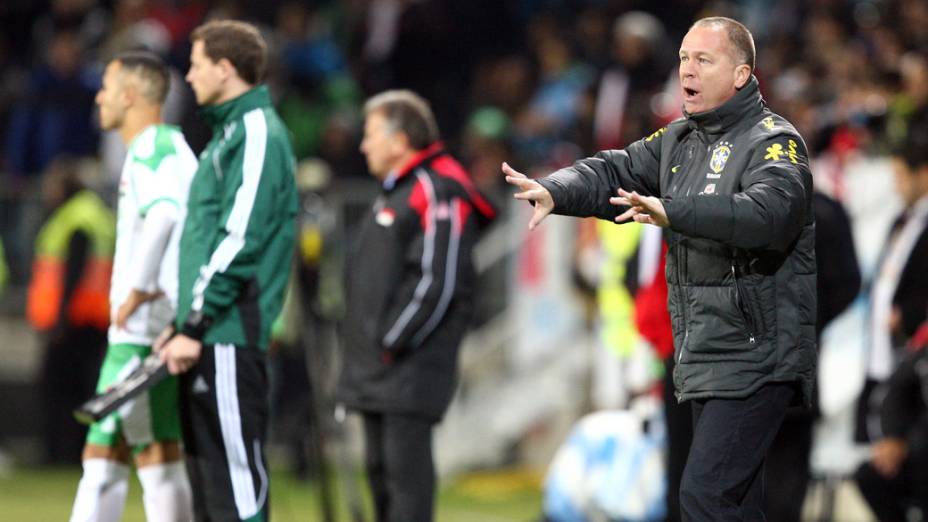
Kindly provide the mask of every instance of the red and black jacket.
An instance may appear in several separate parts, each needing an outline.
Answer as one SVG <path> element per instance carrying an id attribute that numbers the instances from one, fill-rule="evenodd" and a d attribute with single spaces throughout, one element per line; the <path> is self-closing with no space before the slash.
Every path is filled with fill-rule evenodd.
<path id="1" fill-rule="evenodd" d="M 471 254 L 480 232 L 495 216 L 495 208 L 476 190 L 464 168 L 437 143 L 418 154 L 384 184 L 383 191 L 360 224 L 354 247 L 349 253 L 346 276 L 347 314 L 344 326 L 345 356 L 338 394 L 340 400 L 353 409 L 422 415 L 437 420 L 441 418 L 453 394 L 458 347 L 468 325 L 475 277 Z"/>

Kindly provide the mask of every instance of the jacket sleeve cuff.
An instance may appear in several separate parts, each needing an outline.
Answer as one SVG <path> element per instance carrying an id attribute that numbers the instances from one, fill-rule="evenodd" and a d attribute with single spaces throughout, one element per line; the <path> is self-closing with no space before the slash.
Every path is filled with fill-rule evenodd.
<path id="1" fill-rule="evenodd" d="M 543 178 L 534 180 L 548 191 L 552 198 L 554 205 L 552 213 L 556 213 L 559 209 L 558 204 L 558 200 L 563 198 L 561 194 L 560 185 L 550 179 Z M 530 202 L 533 206 L 534 206 L 534 202 Z"/>
<path id="2" fill-rule="evenodd" d="M 180 329 L 180 333 L 195 340 L 201 341 L 212 324 L 213 320 L 212 317 L 203 314 L 203 312 L 195 311 L 189 313 L 186 320 Z"/>
<path id="3" fill-rule="evenodd" d="M 678 232 L 687 232 L 685 225 L 687 210 L 686 201 L 682 199 L 662 199 L 661 201 L 671 229 Z"/>

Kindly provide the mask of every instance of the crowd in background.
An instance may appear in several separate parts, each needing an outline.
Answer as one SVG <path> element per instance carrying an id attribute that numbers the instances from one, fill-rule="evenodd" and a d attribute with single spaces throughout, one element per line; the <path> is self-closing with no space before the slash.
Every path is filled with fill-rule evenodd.
<path id="1" fill-rule="evenodd" d="M 164 119 L 180 126 L 195 152 L 201 151 L 209 138 L 209 129 L 199 120 L 192 94 L 183 79 L 189 64 L 189 31 L 208 18 L 241 18 L 258 24 L 271 48 L 267 82 L 282 119 L 291 131 L 303 188 L 316 192 L 320 184 L 347 180 L 370 183 L 359 147 L 362 130 L 362 104 L 367 97 L 388 88 L 410 88 L 430 100 L 447 146 L 465 165 L 477 185 L 492 199 L 502 203 L 508 196 L 499 168 L 504 160 L 526 173 L 544 174 L 604 148 L 619 148 L 649 134 L 681 115 L 676 70 L 676 48 L 691 22 L 704 15 L 724 15 L 744 21 L 757 43 L 757 76 L 768 105 L 797 126 L 813 158 L 815 185 L 840 202 L 846 197 L 845 169 L 860 158 L 883 157 L 904 141 L 911 127 L 928 125 L 928 6 L 923 0 L 653 1 L 619 0 L 268 0 L 256 3 L 243 0 L 22 0 L 5 2 L 0 11 L 0 235 L 10 273 L 4 309 L 22 310 L 36 234 L 42 224 L 41 179 L 60 161 L 78 162 L 81 177 L 113 203 L 124 150 L 118 140 L 100 133 L 93 104 L 104 63 L 119 51 L 142 46 L 161 54 L 175 70 Z M 338 318 L 338 292 L 328 293 L 318 267 L 302 274 L 302 281 L 322 294 L 305 313 Z M 304 219 L 325 230 L 325 200 L 304 199 Z M 306 264 L 319 264 L 318 236 L 302 234 L 299 249 Z M 484 295 L 478 302 L 492 309 L 499 303 Z M 284 386 L 295 386 L 299 376 L 283 377 Z M 477 317 L 488 318 L 494 310 L 477 311 Z"/>
<path id="2" fill-rule="evenodd" d="M 64 155 L 100 157 L 114 179 L 121 153 L 111 139 L 101 136 L 94 119 L 93 97 L 99 83 L 101 65 L 117 51 L 142 45 L 162 54 L 178 72 L 165 119 L 180 124 L 195 150 L 201 150 L 208 136 L 182 78 L 188 66 L 189 31 L 205 18 L 238 17 L 258 22 L 273 48 L 268 80 L 281 114 L 292 131 L 298 158 L 322 158 L 337 177 L 365 175 L 358 149 L 360 129 L 359 107 L 366 96 L 391 87 L 411 88 L 431 101 L 448 145 L 465 159 L 479 185 L 492 193 L 500 190 L 499 163 L 504 158 L 526 170 L 546 171 L 602 148 L 619 146 L 646 135 L 680 114 L 674 81 L 675 48 L 694 17 L 710 13 L 736 16 L 754 32 L 758 48 L 758 77 L 769 106 L 794 122 L 816 155 L 833 159 L 817 175 L 838 180 L 842 162 L 852 153 L 879 153 L 900 139 L 928 102 L 928 67 L 924 53 L 928 41 L 921 30 L 928 21 L 928 5 L 916 0 L 880 1 L 825 0 L 777 2 L 750 0 L 738 2 L 597 0 L 445 1 L 384 0 L 243 2 L 239 1 L 117 0 L 53 0 L 45 2 L 7 2 L 0 12 L 0 133 L 4 202 L 34 198 L 37 179 L 54 158 Z M 4 238 L 8 244 L 14 283 L 25 281 L 30 242 L 30 221 L 5 205 Z"/>

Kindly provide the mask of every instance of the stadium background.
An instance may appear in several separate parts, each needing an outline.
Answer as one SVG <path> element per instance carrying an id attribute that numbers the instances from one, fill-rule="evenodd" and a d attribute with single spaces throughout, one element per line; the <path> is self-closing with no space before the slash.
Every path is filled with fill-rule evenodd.
<path id="1" fill-rule="evenodd" d="M 209 138 L 182 77 L 188 67 L 189 31 L 206 18 L 239 18 L 257 23 L 271 46 L 268 83 L 300 158 L 302 308 L 278 343 L 275 400 L 275 487 L 272 510 L 279 521 L 315 516 L 318 481 L 300 482 L 290 477 L 313 476 L 300 445 L 307 430 L 306 367 L 312 371 L 318 410 L 323 411 L 337 349 L 336 323 L 341 313 L 340 260 L 353 223 L 375 189 L 358 151 L 363 99 L 386 88 L 413 88 L 431 101 L 446 143 L 465 163 L 478 185 L 505 210 L 504 218 L 477 250 L 483 288 L 474 332 L 463 352 L 461 391 L 437 437 L 438 461 L 445 489 L 439 502 L 439 520 L 531 520 L 539 517 L 541 477 L 556 447 L 578 417 L 594 408 L 595 304 L 581 276 L 577 222 L 556 219 L 533 236 L 524 235 L 525 209 L 510 204 L 498 170 L 503 159 L 523 171 L 542 174 L 607 146 L 614 147 L 648 134 L 679 114 L 674 74 L 675 50 L 691 21 L 715 13 L 741 19 L 754 33 L 758 47 L 758 75 L 768 104 L 797 125 L 813 154 L 816 186 L 844 203 L 852 217 L 858 255 L 867 281 L 890 222 L 899 209 L 885 155 L 912 125 L 923 125 L 928 99 L 928 3 L 920 0 L 748 0 L 727 2 L 602 0 L 344 0 L 340 1 L 4 0 L 0 8 L 0 228 L 8 270 L 0 310 L 0 519 L 61 520 L 69 508 L 80 472 L 77 463 L 47 466 L 38 437 L 37 371 L 43 345 L 22 318 L 34 239 L 44 217 L 39 195 L 41 175 L 55 159 L 76 158 L 85 180 L 113 203 L 123 148 L 114 136 L 101 135 L 95 121 L 93 98 L 105 60 L 119 50 L 142 45 L 158 52 L 175 68 L 175 84 L 165 111 L 167 121 L 180 125 L 196 152 Z M 824 419 L 817 435 L 816 470 L 840 482 L 862 451 L 848 442 L 849 409 L 862 378 L 865 297 L 861 297 L 826 335 L 821 368 Z M 867 520 L 853 500 L 853 488 L 841 486 L 850 520 Z M 601 93 L 617 93 L 625 103 L 611 106 Z M 129 512 L 141 517 L 139 497 L 133 497 Z M 357 441 L 348 440 L 348 456 L 357 455 Z M 332 449 L 328 459 L 336 469 L 340 461 Z"/>

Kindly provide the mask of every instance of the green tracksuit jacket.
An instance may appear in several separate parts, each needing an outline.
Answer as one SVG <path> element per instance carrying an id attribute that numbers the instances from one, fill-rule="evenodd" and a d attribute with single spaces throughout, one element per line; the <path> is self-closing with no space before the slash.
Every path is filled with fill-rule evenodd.
<path id="1" fill-rule="evenodd" d="M 226 343 L 265 350 L 268 345 L 270 326 L 280 311 L 293 257 L 297 198 L 294 179 L 295 160 L 287 130 L 274 110 L 266 86 L 258 86 L 235 99 L 202 109 L 203 118 L 212 126 L 214 136 L 200 155 L 198 169 L 191 184 L 186 218 L 180 244 L 180 259 L 177 326 L 180 330 L 191 312 L 199 312 L 214 320 L 201 339 L 206 344 Z"/>

